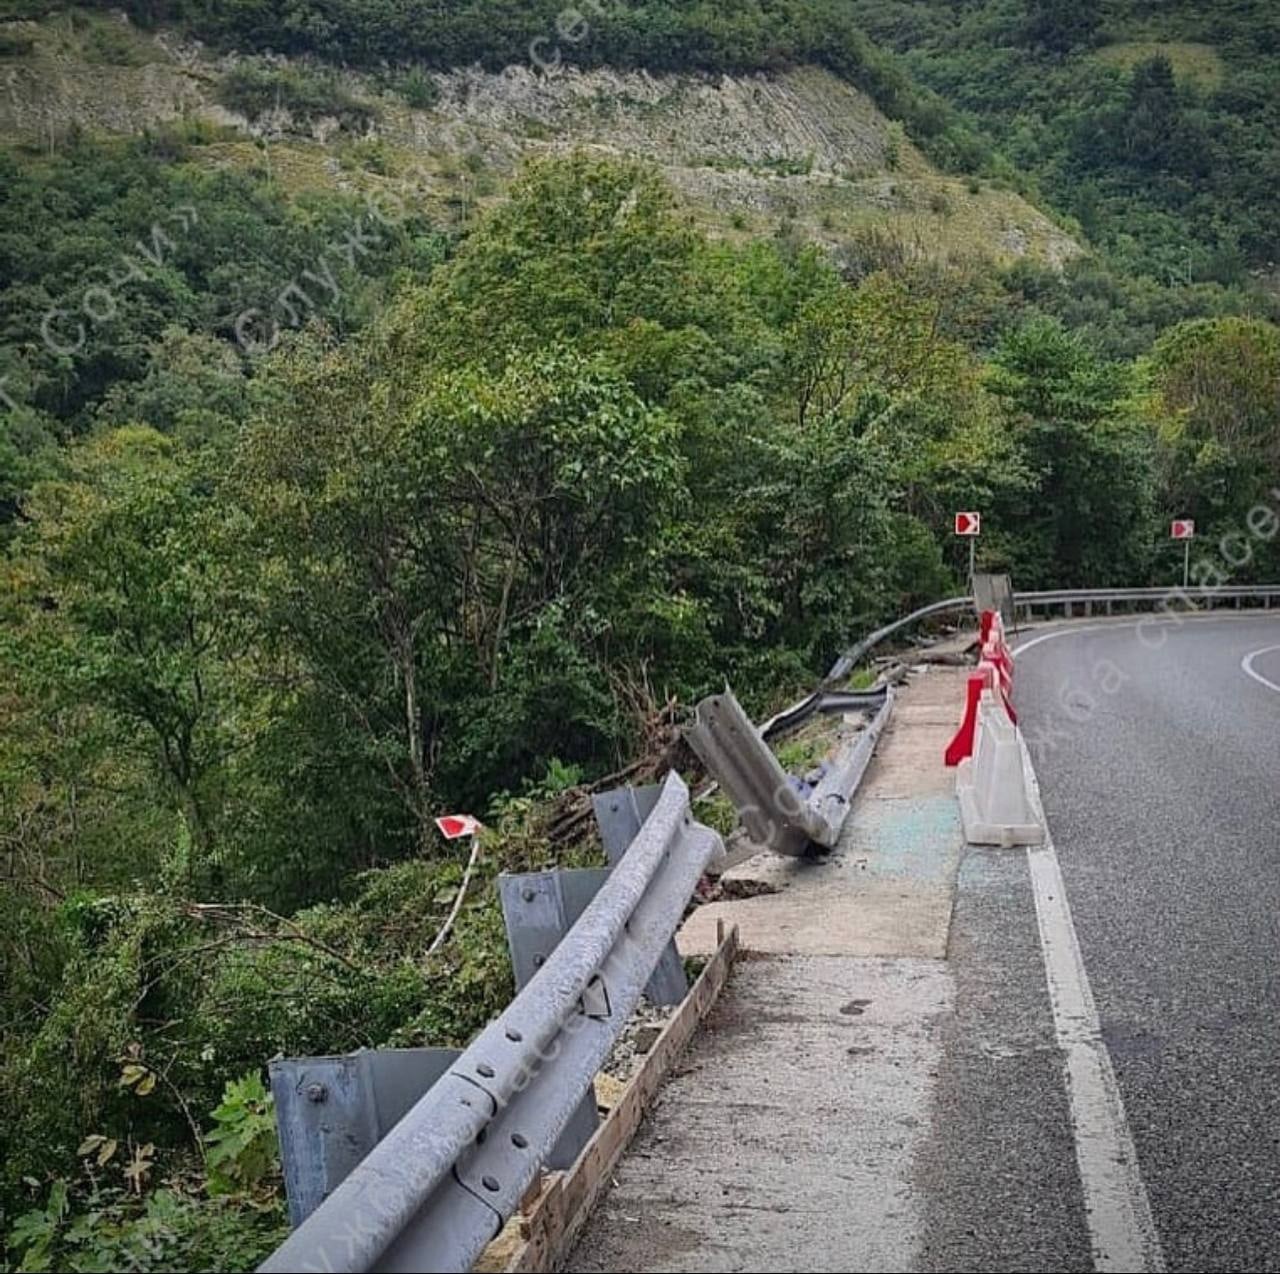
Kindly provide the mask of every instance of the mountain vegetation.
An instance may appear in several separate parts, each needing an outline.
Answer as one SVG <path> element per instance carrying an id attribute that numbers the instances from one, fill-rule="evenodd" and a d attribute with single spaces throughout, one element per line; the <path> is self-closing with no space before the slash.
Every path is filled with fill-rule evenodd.
<path id="1" fill-rule="evenodd" d="M 933 89 L 986 137 L 995 150 L 1032 179 L 1049 203 L 1077 218 L 1086 234 L 1124 270 L 1168 280 L 1239 284 L 1253 271 L 1273 272 L 1280 255 L 1280 232 L 1270 211 L 1270 197 L 1280 173 L 1275 137 L 1280 126 L 1280 100 L 1273 89 L 1280 71 L 1280 13 L 1266 0 L 1227 0 L 1208 5 L 1189 0 L 1106 2 L 1099 0 L 995 0 L 957 3 L 855 0 L 851 8 L 865 31 L 882 46 L 897 50 L 917 81 Z"/>
<path id="2" fill-rule="evenodd" d="M 478 217 L 446 224 L 394 191 L 293 191 L 266 162 L 215 168 L 199 161 L 209 137 L 191 120 L 129 138 L 83 133 L 51 150 L 28 141 L 0 147 L 0 844 L 3 848 L 0 1187 L 7 1269 L 250 1269 L 281 1235 L 284 1219 L 264 1062 L 274 1055 L 465 1042 L 512 993 L 492 879 L 501 870 L 590 861 L 548 837 L 558 797 L 625 770 L 652 746 L 655 720 L 729 681 L 757 713 L 807 687 L 856 636 L 913 606 L 963 588 L 967 558 L 949 531 L 957 508 L 985 512 L 982 563 L 1029 587 L 1176 583 L 1182 570 L 1167 521 L 1197 518 L 1196 591 L 1280 573 L 1280 330 L 1267 284 L 1276 233 L 1266 208 L 1274 101 L 1260 86 L 1280 42 L 1267 7 L 1128 3 L 648 3 L 588 8 L 592 37 L 556 37 L 566 60 L 705 72 L 821 63 L 862 84 L 933 156 L 976 182 L 1010 181 L 1080 224 L 1093 250 L 1063 267 L 932 254 L 875 227 L 820 248 L 784 226 L 770 236 L 709 234 L 650 164 L 597 151 L 549 151 Z M 360 107 L 315 66 L 380 67 L 429 101 L 432 67 L 527 60 L 529 41 L 557 30 L 560 7 L 479 0 L 431 5 L 157 2 L 125 6 L 136 23 L 196 35 L 230 51 L 307 55 L 297 101 L 318 114 Z M 438 838 L 433 819 L 465 809 L 486 822 L 477 868 Z M 52 6 L 7 0 L 0 17 L 46 16 Z M 246 71 L 231 89 L 262 98 L 260 72 Z M 18 23 L 0 58 L 24 56 Z"/>

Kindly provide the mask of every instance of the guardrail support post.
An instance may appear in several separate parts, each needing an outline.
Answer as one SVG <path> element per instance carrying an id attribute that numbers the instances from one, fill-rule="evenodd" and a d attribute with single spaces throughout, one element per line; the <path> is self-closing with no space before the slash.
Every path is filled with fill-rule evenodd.
<path id="1" fill-rule="evenodd" d="M 641 789 L 623 788 L 593 796 L 593 805 L 610 868 L 562 869 L 531 873 L 501 875 L 498 884 L 517 992 L 522 991 L 577 922 L 625 854 L 662 794 L 660 785 Z M 569 1170 L 598 1126 L 598 1110 L 594 1092 L 587 1092 L 545 1164 L 552 1170 Z M 667 945 L 645 988 L 646 995 L 653 1004 L 671 1006 L 681 1004 L 688 991 L 688 979 L 673 940 Z"/>
<path id="2" fill-rule="evenodd" d="M 609 874 L 607 869 L 574 869 L 499 876 L 498 884 L 517 993 L 523 989 L 534 977 L 604 883 Z M 594 1091 L 589 1089 L 577 1106 L 570 1121 L 547 1158 L 545 1166 L 553 1170 L 568 1170 L 598 1128 L 598 1107 Z"/>
<path id="3" fill-rule="evenodd" d="M 269 1070 L 291 1225 L 296 1228 L 328 1197 L 366 1155 L 462 1055 L 457 1049 L 388 1049 L 336 1056 L 272 1060 Z"/>
<path id="4" fill-rule="evenodd" d="M 507 1008 L 481 1031 L 450 1069 L 348 1175 L 327 1200 L 260 1265 L 261 1274 L 289 1274 L 296 1270 L 440 1272 L 467 1270 L 515 1210 L 610 1054 L 704 872 L 723 851 L 723 839 L 693 819 L 686 785 L 673 773 L 639 835 L 568 936 Z"/>
<path id="5" fill-rule="evenodd" d="M 593 795 L 593 810 L 607 859 L 611 868 L 620 863 L 663 793 L 660 784 L 641 788 L 627 787 Z M 688 993 L 688 978 L 673 938 L 666 947 L 646 987 L 646 996 L 653 1004 L 671 1006 L 680 1004 Z"/>

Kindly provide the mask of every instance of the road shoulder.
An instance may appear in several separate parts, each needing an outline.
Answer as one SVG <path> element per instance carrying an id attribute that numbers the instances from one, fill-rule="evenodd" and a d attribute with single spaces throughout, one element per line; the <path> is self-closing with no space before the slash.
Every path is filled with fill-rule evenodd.
<path id="1" fill-rule="evenodd" d="M 663 1090 L 566 1267 L 571 1270 L 1086 1270 L 1092 1267 L 1059 1052 L 1050 1011 L 1025 853 L 966 849 L 944 750 L 962 715 L 967 669 L 932 667 L 913 672 L 835 853 L 823 864 L 760 859 L 737 871 L 773 891 L 700 908 L 680 937 L 684 951 L 703 950 L 718 920 L 739 925 L 746 955 L 678 1075 Z"/>

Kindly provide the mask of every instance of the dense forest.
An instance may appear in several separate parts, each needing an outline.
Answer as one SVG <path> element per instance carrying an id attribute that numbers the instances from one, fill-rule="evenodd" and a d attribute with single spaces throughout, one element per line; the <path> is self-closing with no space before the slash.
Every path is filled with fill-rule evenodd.
<path id="1" fill-rule="evenodd" d="M 896 49 L 915 78 L 941 95 L 1010 163 L 1033 180 L 1052 205 L 1076 217 L 1088 236 L 1124 269 L 1170 280 L 1238 283 L 1253 270 L 1273 272 L 1280 257 L 1280 229 L 1270 211 L 1270 195 L 1280 180 L 1280 154 L 1275 141 L 1280 125 L 1280 10 L 1266 0 L 1127 0 L 994 0 L 964 3 L 856 0 L 850 7 L 864 30 L 885 47 Z"/>
<path id="2" fill-rule="evenodd" d="M 569 153 L 532 162 L 504 201 L 470 223 L 436 224 L 413 200 L 291 193 L 266 166 L 216 172 L 198 161 L 208 138 L 188 123 L 134 138 L 78 135 L 56 148 L 0 146 L 0 843 L 3 847 L 0 1188 L 6 1269 L 248 1269 L 280 1235 L 283 1213 L 264 1063 L 274 1055 L 466 1041 L 511 995 L 493 875 L 552 861 L 545 824 L 557 793 L 621 770 L 643 750 L 657 714 L 731 681 L 753 711 L 780 705 L 875 623 L 963 586 L 966 563 L 948 530 L 957 507 L 984 510 L 983 562 L 1025 587 L 1175 583 L 1182 566 L 1167 538 L 1171 516 L 1198 519 L 1197 589 L 1280 575 L 1280 333 L 1265 278 L 1274 254 L 1275 97 L 1263 90 L 1280 38 L 1268 8 L 1239 2 L 1200 20 L 1190 4 L 671 2 L 603 8 L 593 40 L 560 40 L 567 58 L 656 69 L 771 69 L 815 59 L 860 83 L 942 163 L 1020 186 L 1078 221 L 1094 250 L 1064 269 L 935 258 L 871 231 L 828 253 L 787 231 L 745 243 L 700 230 L 655 170 L 625 158 Z M 518 61 L 559 19 L 558 4 L 176 3 L 124 5 L 141 24 L 173 24 L 222 46 L 370 66 Z M 459 896 L 466 856 L 440 843 L 432 819 L 465 808 L 487 822 L 479 871 L 451 932 L 427 955 Z M 1212 80 L 1185 76 L 1168 54 L 1098 55 L 1152 36 L 1217 49 Z M 39 15 L 51 6 L 9 0 L 0 17 Z M 286 286 L 293 310 L 268 316 Z"/>

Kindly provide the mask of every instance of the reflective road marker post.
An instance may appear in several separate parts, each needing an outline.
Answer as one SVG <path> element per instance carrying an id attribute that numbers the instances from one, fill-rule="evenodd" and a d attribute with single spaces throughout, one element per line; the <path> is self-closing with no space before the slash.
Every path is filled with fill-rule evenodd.
<path id="1" fill-rule="evenodd" d="M 979 512 L 958 512 L 955 518 L 955 534 L 959 537 L 968 538 L 970 542 L 969 583 L 971 588 L 976 570 L 976 551 L 978 539 L 981 534 L 981 523 L 982 517 Z"/>
<path id="2" fill-rule="evenodd" d="M 1172 522 L 1171 538 L 1175 541 L 1182 541 L 1184 545 L 1184 591 L 1189 589 L 1191 545 L 1196 535 L 1196 524 L 1194 520 L 1188 519 L 1179 519 Z"/>

